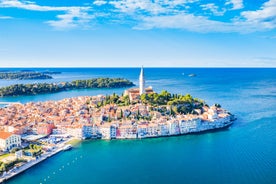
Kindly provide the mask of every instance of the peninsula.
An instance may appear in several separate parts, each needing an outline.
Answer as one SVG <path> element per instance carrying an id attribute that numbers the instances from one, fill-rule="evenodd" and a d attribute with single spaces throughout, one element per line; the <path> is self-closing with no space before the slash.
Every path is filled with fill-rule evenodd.
<path id="1" fill-rule="evenodd" d="M 17 79 L 18 80 L 24 80 L 41 79 L 50 79 L 54 78 L 49 74 L 57 74 L 55 73 L 49 72 L 45 72 L 27 71 L 1 71 L 0 74 L 0 79 L 11 80 Z"/>
<path id="2" fill-rule="evenodd" d="M 152 87 L 145 88 L 144 72 L 142 67 L 139 82 L 139 88 L 135 88 L 127 89 L 122 95 L 114 94 L 110 95 L 84 96 L 69 98 L 57 101 L 35 102 L 31 102 L 24 104 L 16 103 L 0 109 L 0 148 L 5 154 L 0 157 L 0 182 L 8 179 L 55 154 L 61 151 L 70 149 L 70 145 L 65 144 L 75 139 L 136 139 L 151 138 L 182 135 L 201 132 L 229 127 L 235 119 L 234 115 L 224 109 L 218 104 L 210 106 L 203 100 L 193 97 L 189 94 L 184 95 L 180 94 L 174 94 L 164 90 L 159 93 L 154 92 Z M 120 79 L 100 78 L 102 79 L 79 80 L 64 84 L 68 89 L 72 84 L 72 88 L 105 87 L 119 87 L 132 86 L 133 83 L 125 79 Z"/>
<path id="3" fill-rule="evenodd" d="M 45 83 L 23 84 L 17 84 L 5 87 L 0 88 L 0 97 L 9 96 L 35 95 L 39 94 L 60 92 L 68 90 L 81 89 L 102 88 L 116 88 L 129 87 L 134 86 L 134 84 L 128 80 L 120 78 L 92 78 L 94 79 L 82 80 L 75 80 L 71 82 L 49 83 Z"/>

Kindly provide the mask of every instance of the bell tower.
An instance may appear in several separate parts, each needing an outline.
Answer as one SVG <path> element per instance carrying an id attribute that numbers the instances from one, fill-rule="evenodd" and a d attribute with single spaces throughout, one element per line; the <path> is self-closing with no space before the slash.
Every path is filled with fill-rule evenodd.
<path id="1" fill-rule="evenodd" d="M 142 65 L 140 74 L 139 79 L 139 94 L 141 95 L 145 93 L 145 86 L 144 71 L 143 67 Z"/>

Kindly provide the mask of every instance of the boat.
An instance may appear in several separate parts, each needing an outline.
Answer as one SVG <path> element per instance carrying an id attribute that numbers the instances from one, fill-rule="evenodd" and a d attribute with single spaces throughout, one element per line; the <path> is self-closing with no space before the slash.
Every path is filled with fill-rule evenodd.
<path id="1" fill-rule="evenodd" d="M 195 77 L 197 75 L 193 73 L 188 75 L 190 76 L 188 77 Z"/>
<path id="2" fill-rule="evenodd" d="M 72 145 L 69 144 L 67 145 L 64 147 L 63 146 L 63 151 L 66 151 L 72 149 Z"/>

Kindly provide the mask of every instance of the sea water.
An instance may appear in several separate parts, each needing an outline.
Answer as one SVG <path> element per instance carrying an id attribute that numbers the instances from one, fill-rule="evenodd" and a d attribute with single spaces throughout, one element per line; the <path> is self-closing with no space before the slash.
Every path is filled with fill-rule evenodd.
<path id="1" fill-rule="evenodd" d="M 109 141 L 99 140 L 84 141 L 75 148 L 70 151 L 60 153 L 35 166 L 5 183 L 13 184 L 51 183 L 177 183 L 276 183 L 276 69 L 229 68 L 145 68 L 146 86 L 152 86 L 155 91 L 167 90 L 172 93 L 184 94 L 189 93 L 194 97 L 203 99 L 210 105 L 218 103 L 235 115 L 239 119 L 227 130 L 207 133 L 196 135 L 137 140 L 113 140 Z M 130 80 L 137 84 L 140 68 L 53 68 L 47 69 L 43 68 L 39 70 L 61 71 L 61 74 L 53 75 L 54 79 L 46 80 L 0 80 L 0 87 L 18 83 L 53 82 L 67 81 L 97 77 L 122 77 Z M 116 93 L 121 94 L 125 89 L 85 89 L 33 96 L 8 97 L 0 98 L 0 101 L 25 103 L 31 101 L 59 100 L 64 98 L 85 95 L 109 94 Z M 192 73 L 197 75 L 194 77 L 188 77 Z"/>

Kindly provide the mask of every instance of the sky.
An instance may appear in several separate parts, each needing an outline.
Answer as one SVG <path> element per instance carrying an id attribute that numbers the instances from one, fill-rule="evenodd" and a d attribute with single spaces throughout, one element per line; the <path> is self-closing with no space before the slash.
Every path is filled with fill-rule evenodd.
<path id="1" fill-rule="evenodd" d="M 22 0 L 0 0 L 0 67 L 138 67 L 142 65 L 146 67 L 276 67 L 276 0 L 32 0 L 28 1 Z"/>

